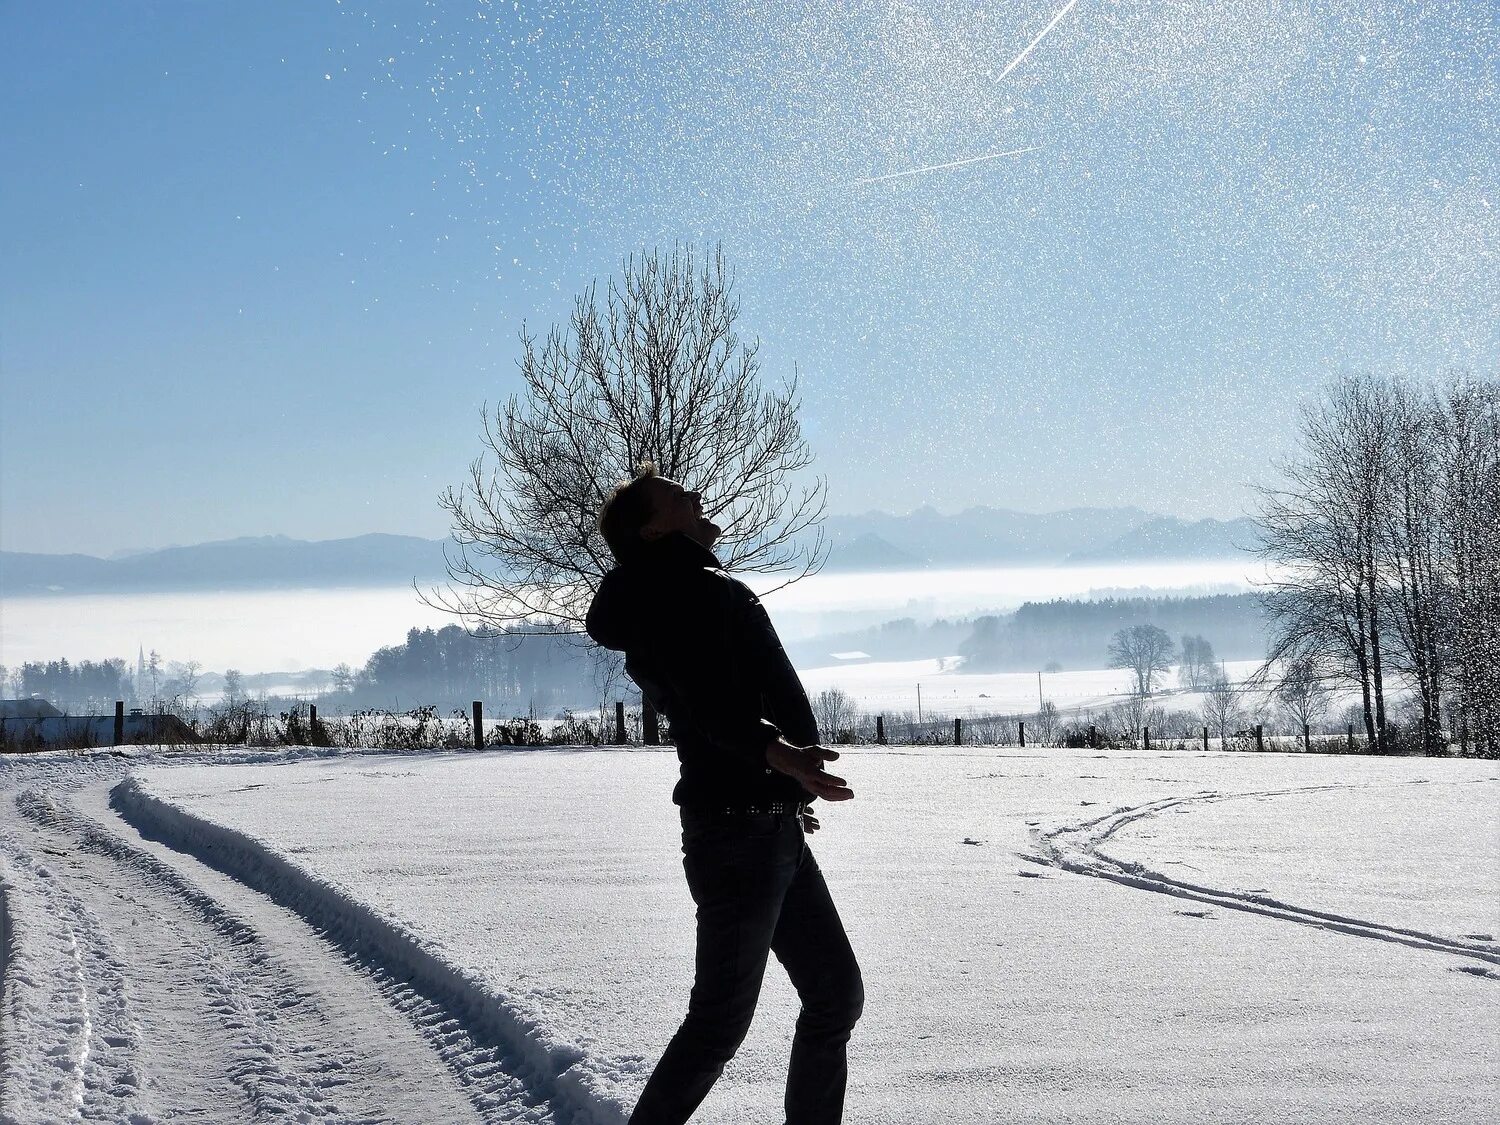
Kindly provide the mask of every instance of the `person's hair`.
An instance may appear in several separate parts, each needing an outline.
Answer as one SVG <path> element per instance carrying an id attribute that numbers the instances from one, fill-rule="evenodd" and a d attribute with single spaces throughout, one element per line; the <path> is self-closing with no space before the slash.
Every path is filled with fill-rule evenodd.
<path id="1" fill-rule="evenodd" d="M 659 477 L 655 462 L 643 461 L 637 467 L 635 476 L 629 481 L 617 485 L 602 507 L 599 517 L 599 529 L 617 560 L 622 562 L 640 550 L 643 544 L 639 531 L 654 515 L 650 496 L 642 482 Z"/>

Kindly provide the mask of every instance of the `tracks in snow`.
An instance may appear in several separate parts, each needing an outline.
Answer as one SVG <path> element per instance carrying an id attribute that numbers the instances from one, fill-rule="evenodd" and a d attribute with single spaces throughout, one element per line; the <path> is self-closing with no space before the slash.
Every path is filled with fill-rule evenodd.
<path id="1" fill-rule="evenodd" d="M 6 904 L 14 929 L 3 998 L 0 1121 L 30 1124 L 64 1117 L 145 1125 L 155 1122 L 528 1122 L 549 1125 L 558 1119 L 544 1098 L 514 1074 L 511 1061 L 495 1043 L 470 1032 L 465 1020 L 388 969 L 332 944 L 295 915 L 211 867 L 135 834 L 109 811 L 101 784 L 71 796 L 36 789 L 0 795 L 10 829 L 0 834 L 0 870 L 6 871 Z"/>
<path id="2" fill-rule="evenodd" d="M 1484 961 L 1500 966 L 1500 946 L 1494 942 L 1455 938 L 1290 904 L 1263 894 L 1231 891 L 1178 879 L 1137 863 L 1112 857 L 1100 848 L 1118 829 L 1181 805 L 1361 788 L 1365 785 L 1324 785 L 1239 793 L 1202 792 L 1194 795 L 1164 798 L 1133 807 L 1119 807 L 1101 817 L 1051 830 L 1031 829 L 1038 854 L 1017 853 L 1023 860 L 1167 895 L 1341 933 Z M 1462 971 L 1500 980 L 1500 971 L 1467 965 Z M 1426 784 L 1425 780 L 1398 784 Z"/>

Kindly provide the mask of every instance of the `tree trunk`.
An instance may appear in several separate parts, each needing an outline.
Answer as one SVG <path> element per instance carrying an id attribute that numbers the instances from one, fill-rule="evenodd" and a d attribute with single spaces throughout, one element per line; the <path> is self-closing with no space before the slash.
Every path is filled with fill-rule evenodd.
<path id="1" fill-rule="evenodd" d="M 1372 709 L 1368 654 L 1368 643 L 1362 591 L 1357 584 L 1355 590 L 1355 603 L 1357 622 L 1357 644 L 1354 652 L 1361 689 L 1363 716 L 1367 737 L 1367 745 L 1374 750 L 1378 748 L 1375 724 Z"/>
<path id="2" fill-rule="evenodd" d="M 1375 569 L 1372 562 L 1367 579 L 1369 596 L 1368 603 L 1369 632 L 1371 657 L 1371 676 L 1375 705 L 1375 722 L 1377 753 L 1387 753 L 1387 725 L 1384 694 L 1383 671 Z"/>

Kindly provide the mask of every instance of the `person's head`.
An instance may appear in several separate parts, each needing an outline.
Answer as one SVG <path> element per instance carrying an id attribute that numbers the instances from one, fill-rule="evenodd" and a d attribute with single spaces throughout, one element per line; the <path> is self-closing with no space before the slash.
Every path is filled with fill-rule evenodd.
<path id="1" fill-rule="evenodd" d="M 721 528 L 703 516 L 701 495 L 668 478 L 659 475 L 653 462 L 643 462 L 633 479 L 616 487 L 602 508 L 599 520 L 600 530 L 616 559 L 622 562 L 638 553 L 643 547 L 668 535 L 679 532 L 710 548 L 718 537 Z"/>

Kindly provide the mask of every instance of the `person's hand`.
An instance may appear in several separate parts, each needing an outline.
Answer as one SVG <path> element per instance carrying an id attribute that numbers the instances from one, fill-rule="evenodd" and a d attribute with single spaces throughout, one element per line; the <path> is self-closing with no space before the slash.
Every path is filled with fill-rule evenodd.
<path id="1" fill-rule="evenodd" d="M 820 828 L 820 821 L 810 810 L 804 809 L 801 818 L 802 826 L 805 834 L 811 835 Z"/>
<path id="2" fill-rule="evenodd" d="M 823 762 L 838 760 L 839 754 L 833 750 L 817 745 L 798 747 L 778 738 L 767 745 L 766 762 L 768 766 L 797 780 L 809 793 L 829 801 L 851 800 L 854 794 L 843 779 L 823 772 Z"/>

